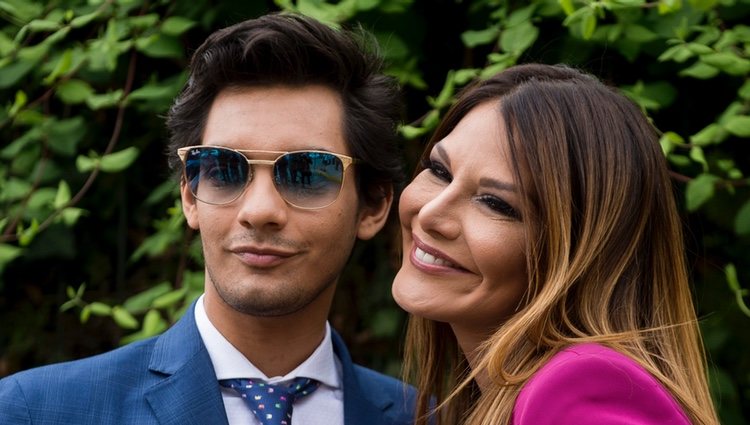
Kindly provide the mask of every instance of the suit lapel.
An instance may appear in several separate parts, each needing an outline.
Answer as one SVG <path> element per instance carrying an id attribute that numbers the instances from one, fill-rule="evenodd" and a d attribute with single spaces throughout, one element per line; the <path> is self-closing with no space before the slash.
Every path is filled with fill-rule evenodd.
<path id="1" fill-rule="evenodd" d="M 161 425 L 176 424 L 228 424 L 226 414 L 212 363 L 195 324 L 194 304 L 176 324 L 156 341 L 149 367 L 152 373 L 164 376 L 158 383 L 148 390 L 145 395 Z"/>
<path id="2" fill-rule="evenodd" d="M 356 373 L 354 365 L 343 341 L 334 330 L 332 336 L 334 351 L 341 363 L 343 371 L 344 389 L 344 414 L 345 424 L 370 425 L 381 425 L 390 423 L 384 412 L 393 404 L 392 400 L 377 388 L 363 388 Z"/>

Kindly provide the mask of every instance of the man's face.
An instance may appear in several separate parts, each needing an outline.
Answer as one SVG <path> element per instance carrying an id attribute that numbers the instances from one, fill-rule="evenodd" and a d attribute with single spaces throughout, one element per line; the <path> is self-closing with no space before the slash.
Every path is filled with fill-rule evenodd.
<path id="1" fill-rule="evenodd" d="M 206 267 L 206 306 L 228 306 L 236 311 L 255 316 L 281 316 L 297 312 L 307 308 L 328 309 L 335 289 L 335 284 L 357 238 L 368 239 L 380 230 L 386 218 L 391 198 L 376 207 L 361 206 L 355 189 L 354 166 L 346 170 L 340 195 L 334 203 L 321 209 L 305 210 L 289 205 L 274 187 L 272 166 L 257 163 L 252 169 L 253 176 L 244 193 L 233 202 L 223 205 L 213 205 L 197 201 L 183 182 L 181 189 L 183 209 L 189 225 L 200 231 Z M 350 155 L 343 133 L 342 108 L 339 95 L 328 88 L 313 85 L 301 87 L 250 87 L 226 89 L 219 93 L 210 109 L 201 144 L 227 147 L 240 150 L 288 151 L 307 150 L 327 151 Z"/>

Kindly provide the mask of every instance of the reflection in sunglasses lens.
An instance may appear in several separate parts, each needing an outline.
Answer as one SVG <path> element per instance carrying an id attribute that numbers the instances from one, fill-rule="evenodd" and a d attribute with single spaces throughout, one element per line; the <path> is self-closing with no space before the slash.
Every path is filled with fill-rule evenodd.
<path id="1" fill-rule="evenodd" d="M 331 154 L 316 152 L 297 152 L 284 155 L 275 164 L 276 185 L 279 192 L 289 203 L 307 208 L 312 208 L 326 205 L 334 201 L 338 195 L 341 186 L 343 175 L 343 165 L 338 157 Z"/>

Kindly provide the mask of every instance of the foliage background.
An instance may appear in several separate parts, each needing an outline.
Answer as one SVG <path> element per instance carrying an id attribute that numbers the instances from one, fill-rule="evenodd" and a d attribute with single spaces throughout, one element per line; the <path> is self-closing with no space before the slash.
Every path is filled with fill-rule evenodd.
<path id="1" fill-rule="evenodd" d="M 163 116 L 184 81 L 188 56 L 212 30 L 273 10 L 297 10 L 336 25 L 361 26 L 375 34 L 387 58 L 390 72 L 404 85 L 403 153 L 406 163 L 413 166 L 425 140 L 458 89 L 469 81 L 521 62 L 569 63 L 620 87 L 646 111 L 663 134 L 662 146 L 670 162 L 688 233 L 688 254 L 693 270 L 696 298 L 711 365 L 711 381 L 723 424 L 750 423 L 750 309 L 746 306 L 750 276 L 750 154 L 750 0 L 536 0 L 527 2 L 495 0 L 278 0 L 274 1 L 58 0 L 0 0 L 0 377 L 30 367 L 90 355 L 163 331 L 201 291 L 203 275 L 197 235 L 187 230 L 180 212 L 175 181 L 167 173 Z M 399 350 L 405 316 L 390 299 L 390 282 L 399 261 L 393 243 L 396 233 L 392 226 L 371 244 L 358 246 L 341 282 L 331 320 L 350 343 L 355 360 L 396 376 L 400 370 Z"/>

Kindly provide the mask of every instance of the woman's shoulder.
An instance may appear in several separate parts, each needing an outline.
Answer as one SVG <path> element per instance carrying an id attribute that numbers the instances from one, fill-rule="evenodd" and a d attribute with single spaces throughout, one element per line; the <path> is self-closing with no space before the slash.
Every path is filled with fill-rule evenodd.
<path id="1" fill-rule="evenodd" d="M 682 409 L 663 385 L 635 361 L 623 354 L 599 344 L 587 343 L 570 346 L 557 353 L 530 378 L 521 390 L 514 406 L 513 424 L 620 424 L 690 424 Z"/>

